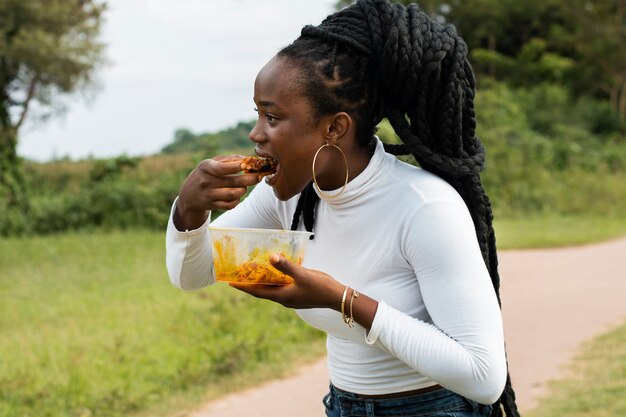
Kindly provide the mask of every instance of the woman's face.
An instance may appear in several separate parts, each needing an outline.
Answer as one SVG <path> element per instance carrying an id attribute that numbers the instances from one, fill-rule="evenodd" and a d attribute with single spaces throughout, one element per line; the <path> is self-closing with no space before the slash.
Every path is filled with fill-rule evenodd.
<path id="1" fill-rule="evenodd" d="M 254 100 L 258 117 L 257 121 L 249 136 L 256 145 L 255 151 L 259 156 L 270 157 L 278 161 L 278 167 L 275 175 L 265 180 L 272 187 L 277 198 L 284 201 L 300 193 L 311 180 L 311 164 L 316 151 L 325 143 L 325 132 L 324 117 L 316 121 L 314 109 L 308 99 L 304 96 L 298 83 L 298 67 L 290 64 L 285 58 L 274 58 L 258 73 L 254 87 Z"/>

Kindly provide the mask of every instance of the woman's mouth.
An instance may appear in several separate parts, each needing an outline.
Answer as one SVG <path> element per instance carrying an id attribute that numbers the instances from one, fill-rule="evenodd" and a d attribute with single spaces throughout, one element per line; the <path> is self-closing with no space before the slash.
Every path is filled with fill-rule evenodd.
<path id="1" fill-rule="evenodd" d="M 276 163 L 276 167 L 274 172 L 268 175 L 266 175 L 264 179 L 266 183 L 267 184 L 271 186 L 275 183 L 275 179 L 280 172 L 281 171 L 281 167 L 279 163 Z"/>
<path id="2" fill-rule="evenodd" d="M 274 157 L 267 153 L 262 150 L 257 146 L 255 148 L 255 152 L 260 159 L 271 162 L 271 171 L 264 173 L 263 172 L 265 183 L 271 186 L 275 183 L 277 175 L 281 170 L 280 164 Z"/>

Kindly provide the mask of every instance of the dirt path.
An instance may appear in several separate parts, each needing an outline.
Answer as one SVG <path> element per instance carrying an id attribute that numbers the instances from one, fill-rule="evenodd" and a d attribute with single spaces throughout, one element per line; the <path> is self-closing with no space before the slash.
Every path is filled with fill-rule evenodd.
<path id="1" fill-rule="evenodd" d="M 579 247 L 542 250 L 502 251 L 500 255 L 501 294 L 510 372 L 521 411 L 529 410 L 544 391 L 546 381 L 562 376 L 563 368 L 577 351 L 580 344 L 622 322 L 626 317 L 626 238 L 599 244 Z M 229 396 L 210 403 L 195 411 L 177 415 L 192 417 L 242 417 L 246 416 L 301 417 L 319 417 L 324 415 L 321 399 L 327 390 L 328 380 L 325 362 L 321 360 L 300 370 L 297 375 Z"/>

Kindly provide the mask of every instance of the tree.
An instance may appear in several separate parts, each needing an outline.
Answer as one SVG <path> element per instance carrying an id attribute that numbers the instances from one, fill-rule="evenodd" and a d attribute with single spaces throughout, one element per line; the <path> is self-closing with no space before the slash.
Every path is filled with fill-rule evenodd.
<path id="1" fill-rule="evenodd" d="M 579 67 L 577 88 L 608 97 L 613 110 L 622 120 L 626 122 L 626 0 L 600 1 L 574 0 L 563 4 L 565 14 L 573 25 L 573 29 L 561 37 L 561 45 L 573 51 L 585 65 Z"/>
<path id="2" fill-rule="evenodd" d="M 523 2 L 516 0 L 424 0 L 420 1 L 410 0 L 392 0 L 398 3 L 417 3 L 421 9 L 439 21 L 452 23 L 466 42 L 471 53 L 472 64 L 478 73 L 516 83 L 531 83 L 548 80 L 561 81 L 574 64 L 566 57 L 561 57 L 546 40 L 554 25 L 562 21 L 563 15 L 560 10 L 560 0 L 527 0 Z M 338 8 L 353 2 L 348 0 L 342 0 L 337 3 Z"/>
<path id="3" fill-rule="evenodd" d="M 187 129 L 177 129 L 174 135 L 174 141 L 163 148 L 161 152 L 165 154 L 171 154 L 191 152 L 200 152 L 205 157 L 209 157 L 217 154 L 220 152 L 233 153 L 241 152 L 243 148 L 251 148 L 251 143 L 248 137 L 250 132 L 255 124 L 255 120 L 240 122 L 235 126 L 224 129 L 213 133 L 207 132 L 195 134 Z"/>
<path id="4" fill-rule="evenodd" d="M 453 23 L 465 40 L 471 53 L 470 59 L 476 72 L 481 75 L 489 75 L 515 86 L 525 86 L 548 82 L 564 85 L 574 93 L 574 97 L 593 96 L 609 103 L 616 120 L 623 125 L 626 121 L 626 0 L 463 0 L 391 0 L 407 4 L 415 2 L 425 11 L 438 20 Z M 336 4 L 338 8 L 355 2 L 350 0 L 339 0 Z"/>
<path id="5" fill-rule="evenodd" d="M 104 44 L 98 39 L 105 5 L 94 0 L 1 0 L 0 5 L 0 205 L 4 204 L 4 209 L 12 207 L 25 210 L 28 206 L 20 163 L 17 153 L 18 133 L 35 102 L 44 111 L 52 109 L 62 96 L 92 85 L 96 69 L 104 62 L 103 56 Z"/>

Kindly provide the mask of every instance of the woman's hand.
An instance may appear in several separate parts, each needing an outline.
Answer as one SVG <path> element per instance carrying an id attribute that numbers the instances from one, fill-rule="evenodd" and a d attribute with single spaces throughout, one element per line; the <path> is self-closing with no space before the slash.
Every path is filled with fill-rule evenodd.
<path id="1" fill-rule="evenodd" d="M 180 189 L 176 211 L 174 215 L 174 223 L 178 230 L 190 230 L 199 228 L 207 219 L 208 211 L 217 209 L 228 210 L 233 208 L 240 203 L 241 199 L 245 194 L 248 186 L 256 185 L 262 178 L 256 174 L 250 174 L 234 175 L 241 172 L 241 161 L 243 157 L 239 155 L 220 156 L 200 162 L 187 178 Z"/>
<path id="2" fill-rule="evenodd" d="M 277 269 L 293 278 L 295 283 L 283 286 L 230 283 L 229 285 L 233 287 L 256 297 L 270 300 L 281 304 L 286 307 L 299 309 L 310 308 L 330 308 L 336 310 L 340 309 L 341 299 L 345 286 L 335 280 L 331 276 L 319 271 L 304 268 L 289 261 L 280 255 L 275 254 L 270 257 L 271 264 Z"/>

